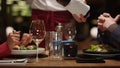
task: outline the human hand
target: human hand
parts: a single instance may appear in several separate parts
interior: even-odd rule
[[[75,14],[72,14],[75,20],[80,23],[82,22],[86,22],[86,21],[89,16],[89,14],[85,17],[81,14],[80,13],[80,17]]]
[[[13,49],[15,45],[19,45],[20,43],[20,31],[15,31],[13,32],[12,32],[8,35],[7,42],[9,49],[12,50]]]
[[[82,22],[86,22],[87,18],[90,16],[89,11],[85,16],[82,14],[79,15],[79,16],[76,14],[72,14],[73,18],[78,22],[81,23]],[[86,0],[84,0],[83,1],[86,5]]]
[[[112,24],[116,24],[116,22],[120,19],[120,15],[117,15],[115,18],[111,17],[112,16],[108,13],[105,13],[101,14],[98,18],[97,23],[98,21],[98,28],[102,31],[106,31]]]
[[[32,42],[32,34],[30,34],[24,33],[21,40],[21,44],[26,45]]]

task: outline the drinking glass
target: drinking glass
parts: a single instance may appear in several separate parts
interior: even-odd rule
[[[49,54],[50,60],[62,60],[63,59],[62,54],[62,46],[61,41],[62,43],[61,34],[58,32],[52,31],[48,34],[50,34],[50,38],[49,41],[50,39],[49,45],[49,49],[50,53]]]
[[[73,40],[75,38],[76,32],[76,28],[74,23],[69,23],[65,25],[63,29],[64,38],[67,40]]]
[[[30,34],[32,34],[32,39],[35,44],[36,44],[37,48],[36,53],[37,51],[36,56],[36,62],[38,62],[38,48],[40,43],[44,40],[46,33],[44,22],[44,20],[38,20],[40,19],[36,20],[32,20],[29,31]]]

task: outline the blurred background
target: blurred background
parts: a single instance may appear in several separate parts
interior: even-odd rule
[[[28,33],[30,23],[29,19],[31,15],[31,9],[28,3],[27,4],[25,0],[0,0],[0,33],[1,31],[0,35],[1,33],[0,38],[0,43],[4,42],[6,39],[6,31],[3,31],[7,28],[5,27],[12,26],[15,30],[19,30],[23,32],[24,33]],[[108,12],[114,17],[118,14],[120,13],[120,0],[87,0],[87,4],[90,5],[91,9],[90,10],[90,17],[88,18],[86,23],[76,23],[76,27],[77,31],[76,38],[74,38],[78,41],[83,41],[87,39],[92,36],[93,37],[90,32],[93,27],[97,27],[97,21],[96,23],[97,18],[100,14],[104,12]],[[93,35],[97,32],[95,31],[97,30],[93,29]]]

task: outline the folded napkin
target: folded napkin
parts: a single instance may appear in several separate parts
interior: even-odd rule
[[[81,15],[79,14],[83,14],[85,16],[88,12],[90,10],[90,6],[84,3],[83,1],[71,0],[67,6],[65,6],[66,9],[73,14],[75,14],[79,16]]]
[[[24,58],[26,59],[22,59],[10,60],[0,60],[0,65],[25,65],[28,61],[28,59]]]

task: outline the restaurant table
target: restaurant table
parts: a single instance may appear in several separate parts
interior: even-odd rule
[[[0,68],[10,68],[8,67],[13,68],[120,68],[120,60],[106,59],[105,58],[105,63],[76,63],[76,60],[68,60],[54,61],[48,59],[50,58],[45,56],[44,58],[44,56],[41,58],[39,58],[39,63],[32,63],[34,62],[27,63],[24,65],[10,65],[0,66]],[[79,42],[78,41],[78,46],[79,44],[78,49],[80,50],[88,48],[90,41],[91,43],[91,38],[89,38],[83,41]],[[31,61],[36,60],[34,58],[30,58]],[[81,54],[81,51],[79,51],[80,53],[78,54]],[[6,59],[10,59],[12,58],[8,58]]]
[[[54,60],[49,60],[49,58],[47,57],[43,58],[39,58],[39,63],[34,63],[30,62],[32,63],[27,63],[24,65],[13,65],[9,66],[9,65],[4,66],[0,66],[0,68],[10,68],[8,67],[13,68],[120,68],[120,61],[118,60],[105,60],[105,63],[76,63],[76,60],[60,60],[54,61],[56,60],[52,61]],[[32,58],[31,60],[33,60]]]

